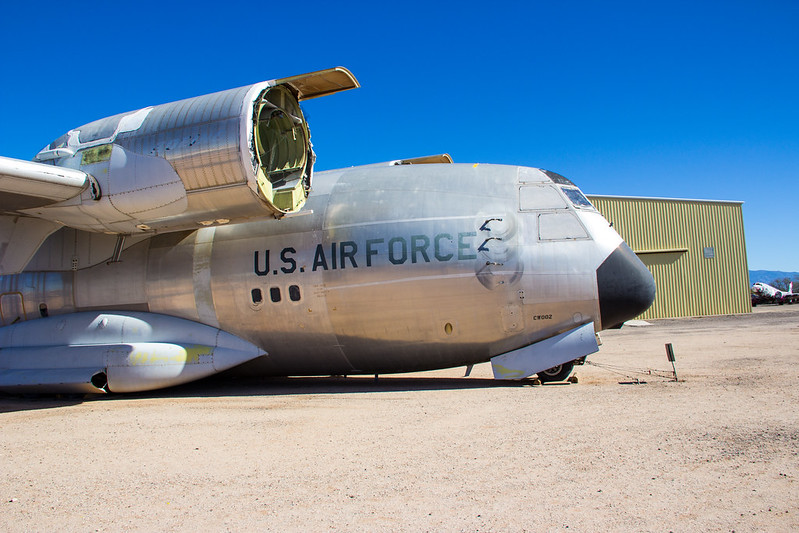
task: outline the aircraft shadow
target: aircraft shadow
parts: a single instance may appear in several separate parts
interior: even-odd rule
[[[515,381],[503,381],[486,378],[412,377],[401,377],[386,375],[376,379],[372,376],[269,378],[255,378],[215,376],[184,385],[152,391],[122,394],[94,395],[40,395],[0,396],[0,413],[49,409],[71,406],[88,401],[112,401],[117,399],[198,398],[330,394],[370,394],[392,392],[531,387],[533,383],[529,380]]]
[[[125,395],[125,397],[147,398],[174,397],[210,397],[261,396],[372,393],[493,388],[531,386],[531,381],[502,381],[485,378],[409,377],[401,377],[386,375],[375,380],[373,376],[266,378],[220,377],[213,376],[204,380],[168,389]]]
[[[0,395],[0,414],[10,413],[22,411],[32,411],[57,408],[72,406],[82,403],[85,399],[83,395],[22,395],[18,396],[8,395]]]

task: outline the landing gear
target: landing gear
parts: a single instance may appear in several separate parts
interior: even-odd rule
[[[551,368],[547,370],[537,373],[538,378],[542,383],[551,382],[564,381],[568,378],[572,371],[575,363],[572,361]]]

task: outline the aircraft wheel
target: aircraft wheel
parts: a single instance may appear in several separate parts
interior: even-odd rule
[[[561,364],[544,371],[538,373],[537,375],[539,380],[543,383],[550,382],[565,381],[571,373],[574,366],[573,362],[566,362],[568,363]]]

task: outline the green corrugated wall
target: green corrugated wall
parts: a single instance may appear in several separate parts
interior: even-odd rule
[[[655,304],[638,318],[656,318],[746,313],[751,312],[748,274],[741,202],[589,196],[590,201],[610,222],[652,272],[657,286]]]

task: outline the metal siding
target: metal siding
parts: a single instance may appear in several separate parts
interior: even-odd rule
[[[591,196],[590,200],[614,227],[652,272],[658,289],[655,302],[639,319],[741,313],[752,312],[749,296],[748,271],[743,225],[742,208],[741,203],[643,198],[618,198]],[[715,257],[709,260],[704,257],[704,247],[714,247]],[[660,253],[639,253],[656,250]]]

